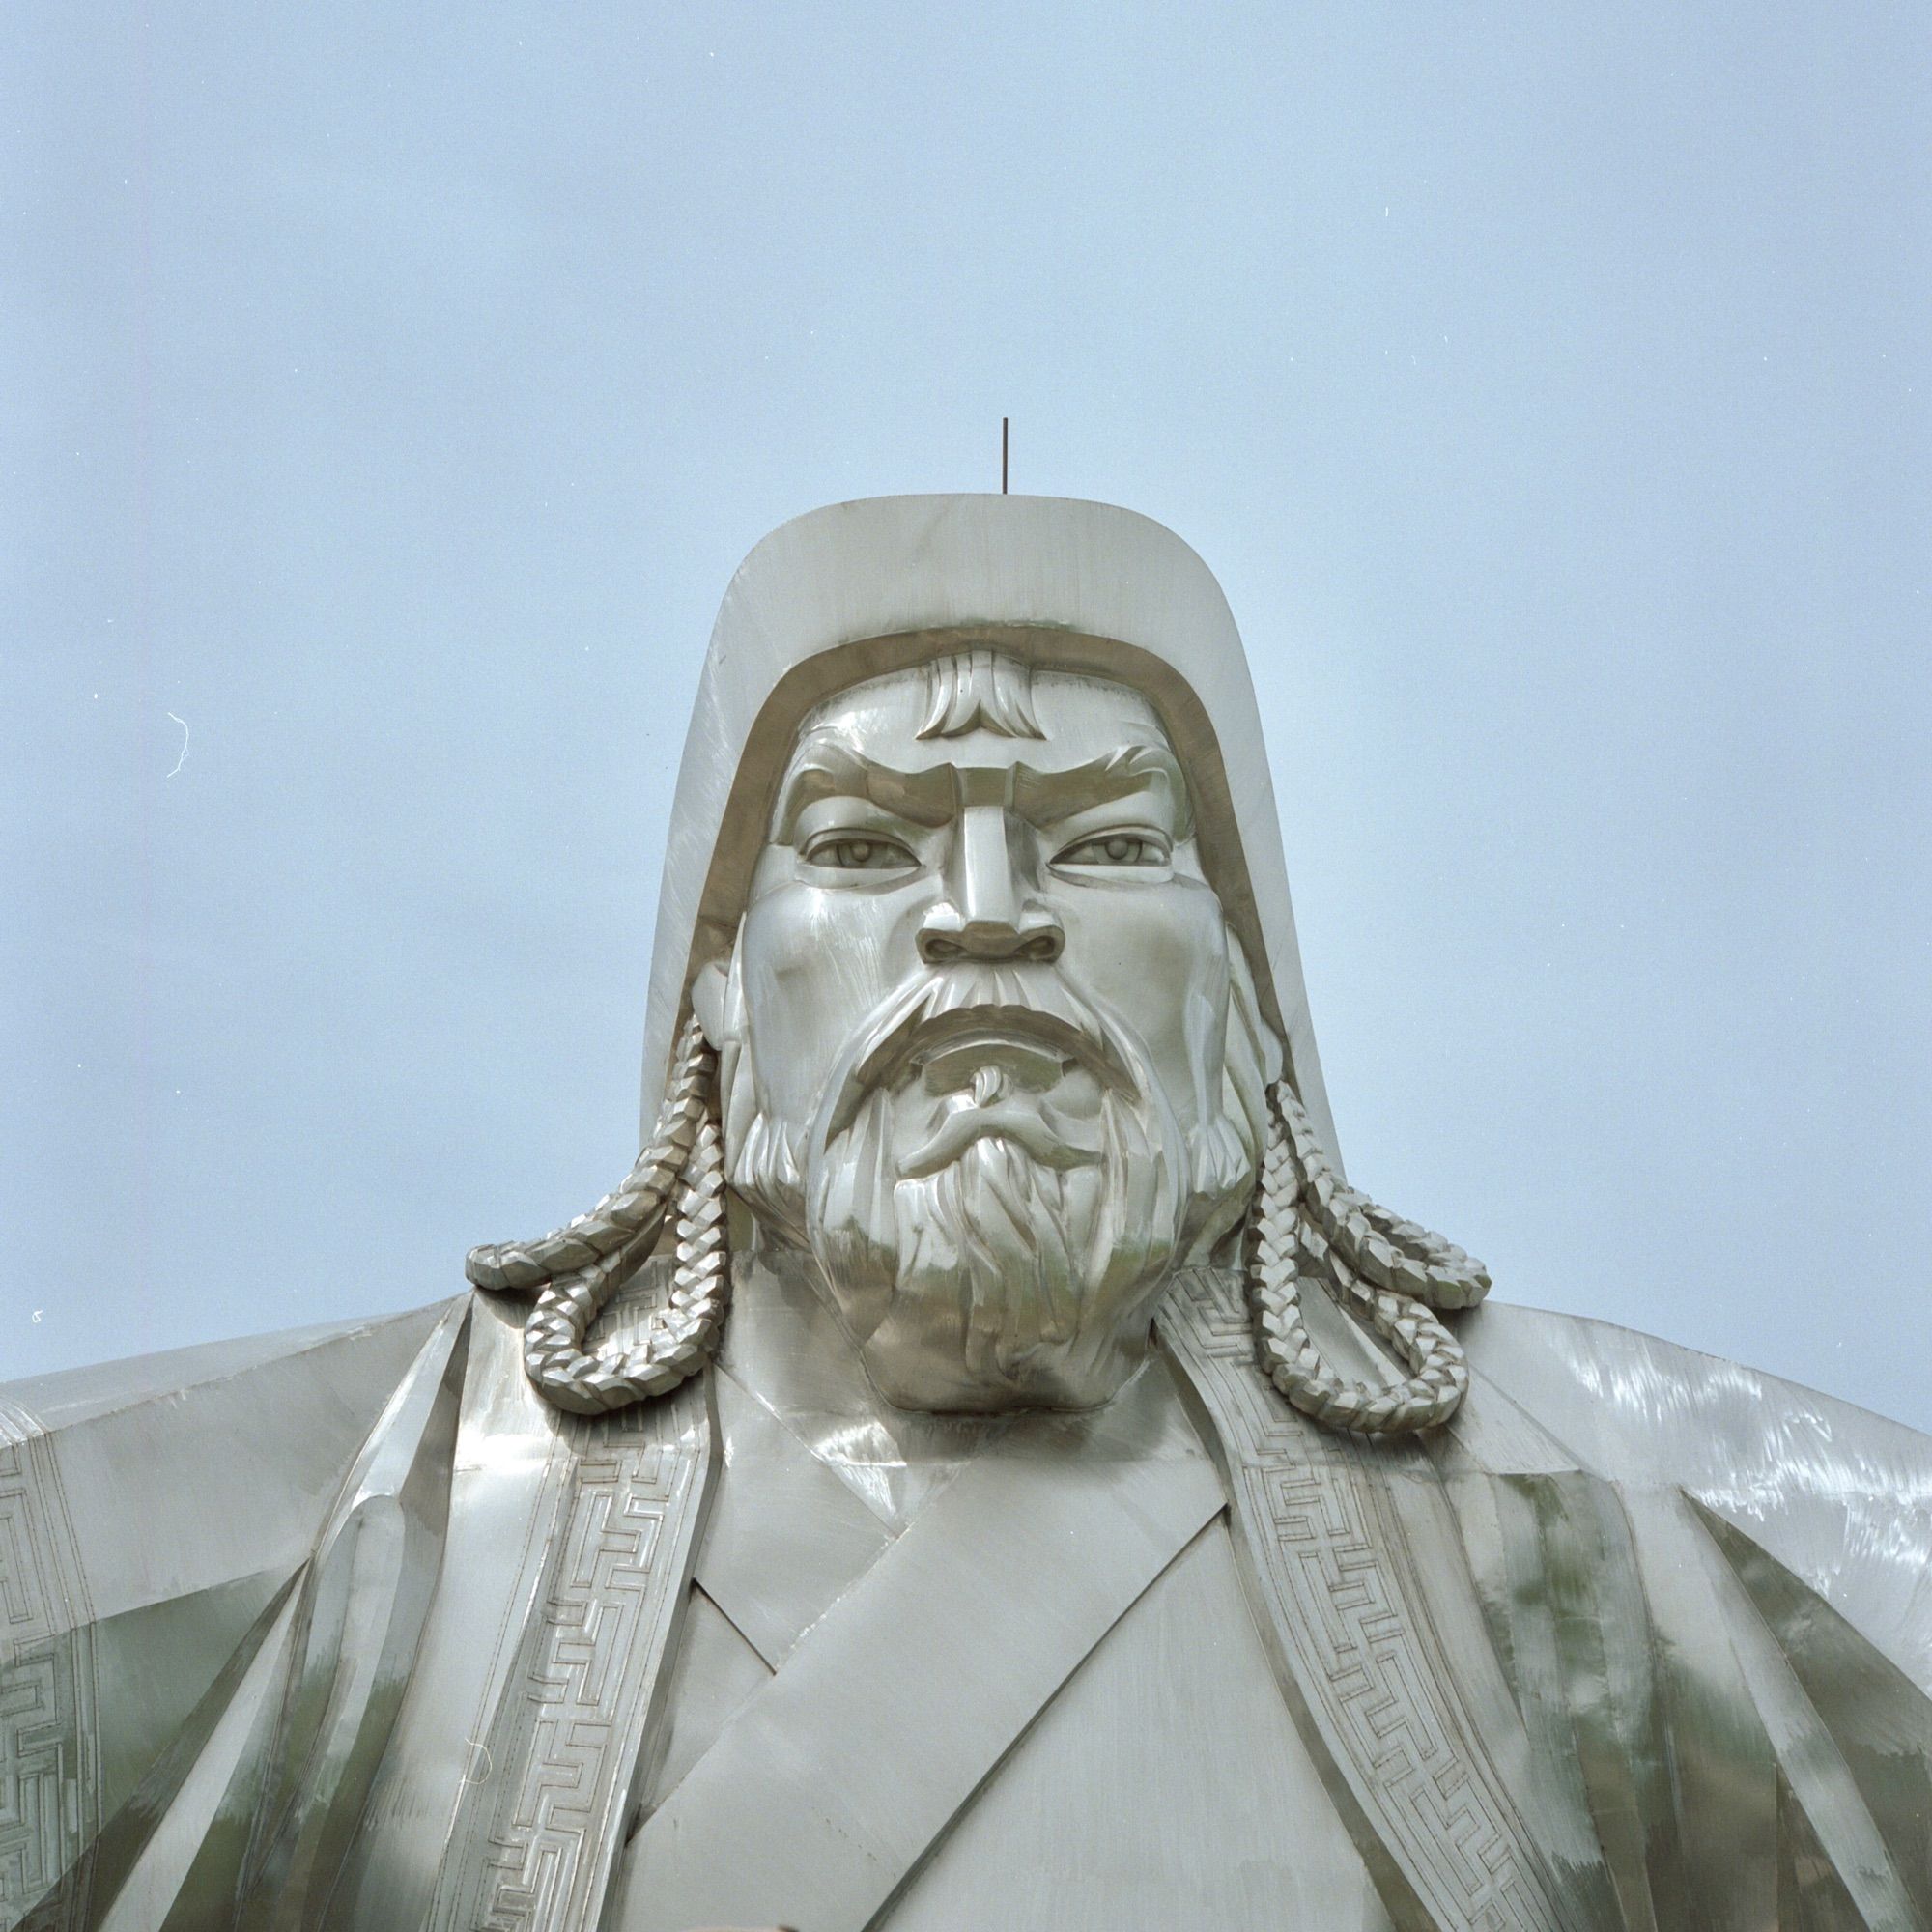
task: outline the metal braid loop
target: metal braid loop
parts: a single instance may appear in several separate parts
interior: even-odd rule
[[[528,1380],[553,1405],[578,1414],[599,1414],[664,1395],[703,1367],[716,1349],[729,1294],[723,1153],[715,1089],[715,1057],[694,1018],[682,1035],[668,1093],[652,1137],[622,1187],[592,1210],[539,1241],[472,1249],[467,1270],[470,1280],[490,1289],[539,1286],[541,1291],[525,1323],[524,1357]],[[626,1350],[591,1350],[587,1340],[592,1326],[622,1284],[650,1258],[676,1186],[675,1265],[668,1302],[649,1313],[642,1338]]]
[[[662,1225],[668,1200],[706,1107],[715,1069],[715,1058],[694,1015],[679,1037],[670,1082],[651,1137],[623,1182],[591,1209],[533,1242],[480,1245],[469,1251],[466,1275],[477,1287],[494,1292],[512,1292],[540,1287],[575,1270],[590,1270],[654,1240]]]
[[[1489,1273],[1461,1248],[1389,1212],[1342,1181],[1315,1137],[1293,1088],[1277,1084],[1249,1236],[1248,1284],[1261,1367],[1291,1404],[1325,1426],[1366,1435],[1408,1434],[1448,1421],[1467,1392],[1468,1369],[1461,1346],[1431,1310],[1472,1307],[1490,1291]],[[1406,1380],[1382,1388],[1342,1379],[1330,1367],[1302,1322],[1300,1298],[1305,1288],[1331,1293],[1359,1321],[1388,1342],[1411,1374]]]
[[[1417,1224],[1396,1216],[1340,1179],[1293,1089],[1284,1081],[1273,1090],[1278,1111],[1286,1125],[1301,1179],[1303,1204],[1312,1221],[1346,1264],[1374,1287],[1416,1299],[1442,1311],[1476,1306],[1489,1293],[1492,1283],[1485,1267],[1461,1248]]]

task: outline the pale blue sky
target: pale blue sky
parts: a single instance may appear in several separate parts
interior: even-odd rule
[[[356,6],[132,8],[28,0],[0,23],[8,105],[0,136],[0,865],[5,870],[0,1376],[449,1294],[469,1242],[531,1233],[587,1206],[627,1165],[662,830],[703,641],[729,570],[766,528],[821,501],[883,492],[997,487],[999,416],[1014,418],[1014,488],[1125,502],[1179,530],[1220,575],[1256,662],[1327,1081],[1354,1178],[1488,1258],[1504,1297],[1605,1316],[1747,1360],[1932,1427],[1928,550],[1932,15],[1920,6]]]

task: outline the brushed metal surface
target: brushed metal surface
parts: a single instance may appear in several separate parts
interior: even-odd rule
[[[771,1678],[772,1669],[697,1583],[694,1583],[668,1685],[665,1715],[656,1740],[657,1763],[639,1784],[639,1800],[628,1821],[627,1837],[659,1806],[714,1742],[726,1721]]]
[[[1031,1727],[882,1922],[893,1932],[946,1932],[973,1921],[992,1871],[1001,1873],[999,1920],[1004,1932],[1112,1932],[1125,1926],[1323,1927],[1339,1932],[1388,1932],[1390,1922],[1282,1701],[1246,1606],[1225,1520],[1208,1524],[1109,1634]]]
[[[1479,1265],[1341,1181],[1297,955],[1273,796],[1244,654],[1218,587],[1185,544],[1127,511],[1029,498],[924,497],[834,506],[778,530],[746,560],[720,611],[668,829],[646,1049],[647,1119],[683,1026],[670,1134],[616,1195],[537,1243],[489,1245],[486,1287],[578,1297],[571,1389],[595,1408],[610,1348],[648,1362],[614,1413],[561,1413],[525,1375],[530,1332],[516,1301],[466,1294],[407,1315],[107,1365],[0,1390],[0,1932],[677,1932],[726,1923],[838,1928],[1360,1927],[1362,1932],[1683,1932],[1932,1927],[1932,1440],[1805,1389],[1604,1324],[1492,1303],[1441,1323],[1488,1286]],[[1403,1440],[1371,1442],[1312,1424],[1290,1401],[1334,1424],[1406,1416]]]
[[[932,1499],[884,1555],[810,1631],[769,1685],[753,1696],[632,1842],[611,1922],[628,1932],[670,1932],[696,1924],[790,1923],[802,1932],[838,1932],[869,1923],[1046,1702],[1138,1597],[1224,1503],[1219,1481],[1157,1364],[1092,1417],[1020,1417]]]
[[[1059,498],[955,494],[880,497],[828,506],[788,522],[756,545],[728,584],[707,652],[668,824],[653,951],[642,1094],[644,1129],[653,1119],[691,974],[732,936],[773,784],[800,718],[819,699],[863,680],[967,644],[990,644],[1041,664],[1124,680],[1151,697],[1184,763],[1196,794],[1209,873],[1256,965],[1270,1022],[1287,1042],[1293,1077],[1331,1151],[1335,1145],[1302,976],[1272,781],[1245,651],[1219,585],[1200,556],[1169,529],[1128,509]]]
[[[708,1595],[757,1651],[769,1668],[777,1669],[804,1633],[892,1541],[892,1535],[853,1488],[839,1479],[774,1412],[724,1370],[713,1378],[723,1453],[714,1511],[699,1561],[698,1577]]]

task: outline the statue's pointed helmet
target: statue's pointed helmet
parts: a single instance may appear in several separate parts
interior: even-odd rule
[[[662,1101],[670,1051],[696,972],[729,952],[793,737],[805,715],[829,696],[867,678],[967,647],[989,647],[1039,666],[1114,679],[1142,693],[1162,719],[1192,790],[1201,861],[1247,954],[1264,1014],[1284,1043],[1289,1073],[1314,1128],[1334,1153],[1334,1138],[1302,977],[1277,812],[1247,655],[1221,588],[1200,555],[1165,526],[1126,509],[1082,500],[1002,495],[927,495],[870,498],[823,507],[787,523],[757,543],[729,582],[712,635],[681,766],[668,838],[651,975],[642,1087],[646,1131]]]
[[[653,963],[644,1066],[644,1148],[626,1180],[590,1211],[533,1242],[487,1244],[469,1252],[469,1278],[492,1293],[538,1292],[524,1331],[526,1372],[558,1407],[594,1414],[657,1397],[702,1368],[718,1343],[729,1295],[724,1153],[714,1055],[689,1007],[696,977],[730,955],[781,780],[802,721],[824,699],[860,682],[964,650],[992,649],[1052,669],[1111,679],[1138,691],[1161,718],[1191,789],[1197,853],[1247,960],[1261,1014],[1282,1045],[1286,1066],[1261,1069],[1271,1090],[1242,1260],[1259,1368],[1290,1403],[1330,1428],[1395,1435],[1441,1426],[1468,1389],[1467,1361],[1434,1311],[1472,1307],[1491,1286],[1486,1270],[1455,1245],[1378,1206],[1342,1179],[1306,1000],[1274,800],[1247,657],[1222,592],[1199,555],[1161,525],[1111,505],[1001,495],[901,497],[837,504],[788,523],[755,546],[727,587],[702,673],[668,830]],[[591,1347],[588,1331],[619,1285],[639,1271],[669,1220],[675,1222],[674,1284],[640,1343],[627,1350]],[[1393,1384],[1340,1377],[1302,1319],[1304,1292],[1333,1296],[1395,1351],[1410,1372]]]

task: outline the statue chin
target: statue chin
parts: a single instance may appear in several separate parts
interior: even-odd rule
[[[827,1293],[881,1395],[899,1407],[984,1412],[1019,1407],[1086,1408],[1108,1401],[1139,1365],[1145,1353],[1150,1318],[1179,1249],[1186,1202],[1173,1178],[1185,1169],[1166,1148],[1143,1106],[1119,1095],[1102,1101],[1093,1157],[1072,1158],[1029,1137],[990,1131],[967,1138],[952,1158],[931,1172],[908,1174],[892,1153],[893,1095],[877,1094],[807,1166],[805,1229]]]
[[[859,1347],[859,1356],[874,1388],[894,1407],[943,1413],[990,1414],[1022,1409],[1079,1411],[1096,1408],[1115,1396],[1145,1359],[1151,1322],[1144,1318],[1124,1330],[1110,1332],[1098,1348],[1042,1350],[1009,1373],[975,1369],[956,1321],[945,1324],[930,1320],[934,1310],[902,1304],[886,1324]]]

